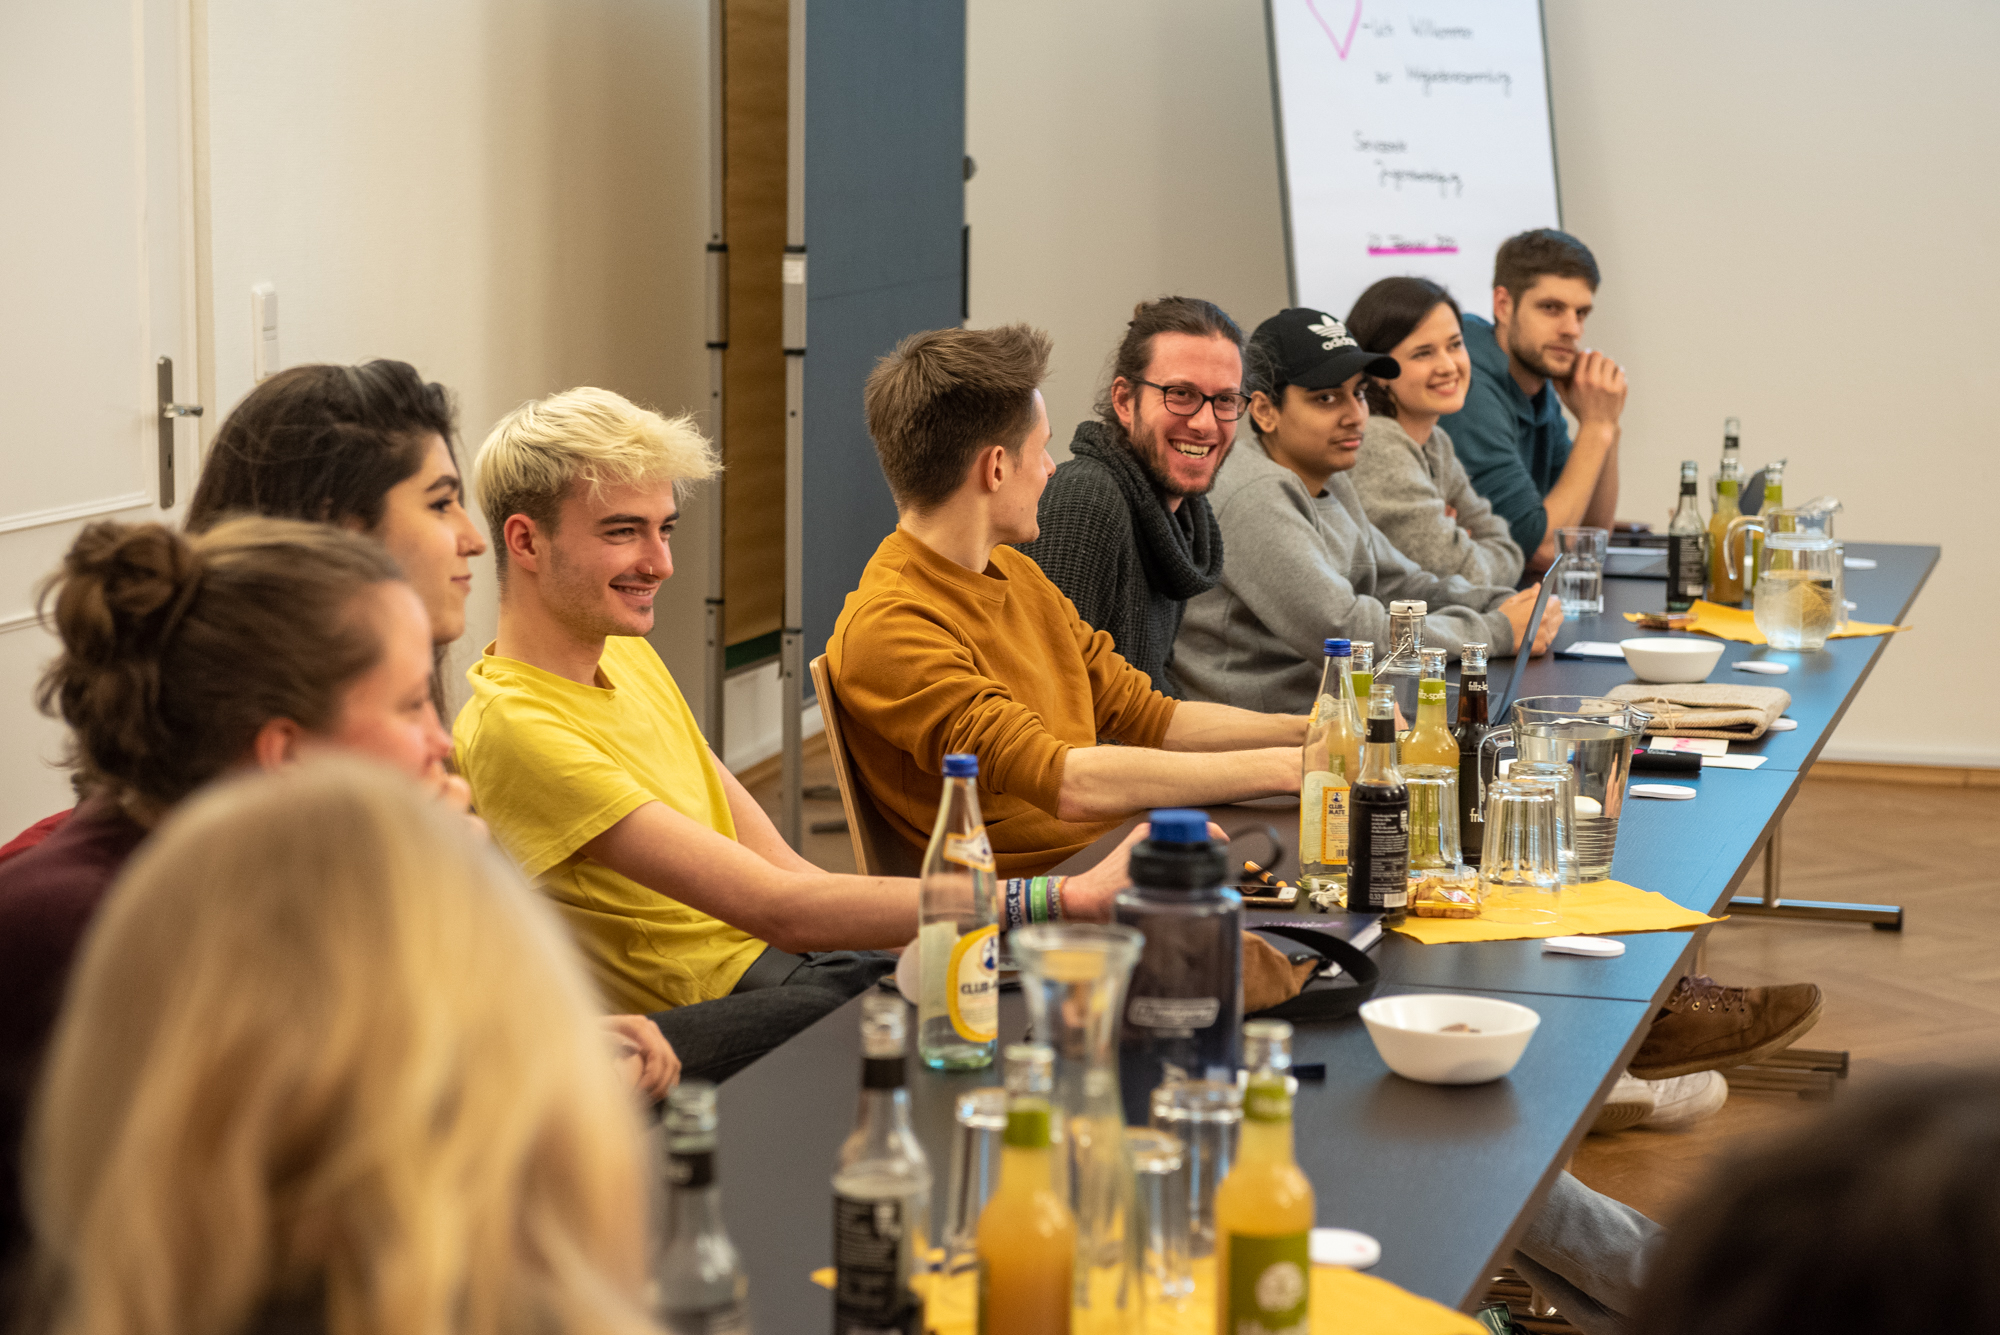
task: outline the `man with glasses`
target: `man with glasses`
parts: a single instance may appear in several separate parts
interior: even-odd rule
[[[1138,305],[1115,356],[1110,382],[1097,402],[1098,420],[1080,423],[1070,444],[1071,459],[1059,466],[1040,499],[1040,537],[1022,548],[1072,601],[1086,624],[1109,633],[1121,657],[1148,675],[1157,691],[1177,699],[1183,695],[1170,661],[1185,602],[1213,587],[1222,573],[1223,549],[1220,532],[1206,498],[1248,404],[1243,385],[1243,332],[1222,309],[1202,299],[1168,297]]]

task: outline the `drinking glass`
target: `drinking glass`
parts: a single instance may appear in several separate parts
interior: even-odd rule
[[[1458,810],[1458,770],[1454,767],[1431,765],[1400,766],[1400,772],[1409,794],[1409,867],[1410,871],[1448,869],[1458,866],[1461,856]]]
[[[977,1263],[977,1227],[980,1216],[998,1184],[1008,1109],[1008,1092],[1002,1087],[985,1087],[960,1095],[956,1102],[944,1238],[946,1274],[958,1274],[975,1270]]]
[[[1508,777],[1515,781],[1545,781],[1553,786],[1556,796],[1556,815],[1558,855],[1564,884],[1580,884],[1575,842],[1577,803],[1575,768],[1567,762],[1518,759],[1509,766]]]
[[[1184,1194],[1190,1256],[1196,1259],[1215,1255],[1216,1245],[1214,1201],[1216,1190],[1233,1163],[1242,1115],[1242,1091],[1233,1081],[1172,1081],[1156,1087],[1151,1096],[1151,1126],[1174,1135],[1184,1147],[1184,1167],[1181,1183]]]
[[[1516,781],[1511,779],[1489,784],[1485,837],[1479,884],[1483,919],[1511,924],[1540,925],[1559,920],[1561,879],[1556,828],[1557,795],[1553,784],[1545,780]]]
[[[1579,527],[1558,529],[1559,552],[1566,558],[1559,573],[1557,591],[1566,620],[1603,612],[1603,570],[1608,548],[1609,531],[1601,528]]]
[[[1193,1282],[1189,1256],[1188,1198],[1183,1180],[1185,1154],[1179,1139],[1166,1132],[1149,1128],[1129,1128],[1126,1132],[1138,1185],[1139,1211],[1142,1216],[1143,1260],[1149,1299],[1181,1300],[1192,1294]]]

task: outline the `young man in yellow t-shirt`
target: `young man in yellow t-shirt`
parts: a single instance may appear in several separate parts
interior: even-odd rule
[[[687,417],[667,420],[603,389],[579,389],[526,405],[497,424],[474,465],[474,491],[491,531],[501,576],[498,638],[468,674],[475,695],[453,725],[458,762],[497,841],[556,900],[611,1006],[651,1013],[765,990],[829,992],[828,1010],[878,978],[893,961],[875,950],[903,945],[917,934],[917,884],[914,880],[832,874],[815,867],[787,846],[763,811],[709,749],[670,674],[643,637],[654,625],[654,593],[673,572],[669,540],[678,515],[677,487],[713,475],[714,453]],[[1105,918],[1122,879],[1123,858],[1103,873],[1071,879],[1064,899],[1071,916]],[[788,1017],[768,1023],[773,1044],[802,1025]],[[766,1025],[718,1007],[716,1024]]]
[[[981,809],[1002,875],[1037,875],[1091,843],[1136,809],[1230,802],[1298,792],[1305,719],[1169,699],[1117,653],[1109,635],[1091,628],[1033,560],[1009,546],[1036,538],[1038,501],[1054,466],[1046,450],[1051,432],[1038,386],[1045,375],[1050,343],[1042,332],[1018,325],[988,330],[946,329],[907,337],[871,374],[864,394],[869,426],[900,517],[847,600],[826,652],[854,766],[892,825],[917,848],[926,844],[939,799],[944,754],[978,754]]]

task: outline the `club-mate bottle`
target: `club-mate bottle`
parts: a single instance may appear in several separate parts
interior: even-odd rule
[[[1724,547],[1730,523],[1741,515],[1740,496],[1743,476],[1738,455],[1740,440],[1738,418],[1726,419],[1723,453],[1715,483],[1715,503],[1709,524],[1707,600],[1725,606],[1741,606],[1744,593],[1744,566],[1732,575],[1724,555]]]
[[[978,1219],[976,1245],[979,1269],[978,1324],[979,1335],[1010,1335],[1014,1332],[1065,1335],[1071,1330],[1072,1280],[1076,1246],[1076,1222],[1055,1181],[1052,1142],[1053,1049],[1044,1043],[1010,1044],[1004,1057],[1008,1107],[999,1183]]]
[[[1459,800],[1461,856],[1467,865],[1478,867],[1483,853],[1483,814],[1479,802],[1478,773],[1480,745],[1489,727],[1489,686],[1487,666],[1488,644],[1474,642],[1461,646],[1461,676],[1457,718],[1452,734],[1459,751]]]
[[[1249,1070],[1237,1156],[1216,1193],[1216,1335],[1287,1335],[1308,1330],[1310,1319],[1310,1235],[1316,1213],[1313,1187],[1295,1160],[1289,1075],[1292,1025],[1280,1020],[1252,1020],[1245,1025],[1245,1060]]]
[[[669,1335],[748,1335],[747,1277],[723,1221],[714,1164],[717,1135],[716,1086],[710,1082],[690,1080],[678,1085],[669,1096],[665,1117],[668,1187],[664,1239],[654,1268],[660,1324]]]
[[[924,1303],[911,1282],[927,1259],[928,1217],[932,1178],[926,1157],[911,1128],[905,1077],[906,1004],[896,994],[871,990],[863,996],[861,1025],[863,1062],[862,1088],[856,1125],[840,1149],[834,1180],[835,1335],[924,1335]]]
[[[1406,908],[1409,841],[1409,795],[1395,764],[1395,700],[1389,683],[1379,681],[1372,687],[1368,717],[1368,728],[1361,769],[1351,791],[1348,890],[1345,905],[1350,912],[1383,914],[1385,925],[1401,920]]]
[[[998,918],[994,859],[981,814],[977,793],[977,759],[972,755],[954,754],[944,757],[944,780],[932,836],[921,866],[920,929],[919,1056],[929,1068],[944,1070],[980,1069],[992,1064],[997,1044],[998,1014],[997,958]]]
[[[1350,777],[1358,772],[1362,727],[1354,696],[1351,645],[1347,639],[1331,638],[1324,641],[1326,658],[1322,679],[1310,716],[1302,756],[1299,852],[1302,876],[1314,882],[1314,888],[1327,888],[1342,883],[1347,872],[1348,806]]]
[[[1666,609],[1670,612],[1686,612],[1696,600],[1705,597],[1708,578],[1707,531],[1700,514],[1698,499],[1699,470],[1696,460],[1687,460],[1681,464],[1680,495],[1668,526],[1667,570],[1668,580]]]

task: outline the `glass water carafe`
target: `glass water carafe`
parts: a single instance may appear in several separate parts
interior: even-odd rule
[[[1840,546],[1830,535],[1830,512],[1782,508],[1757,516],[1741,517],[1732,522],[1724,550],[1730,571],[1753,564],[1747,554],[1749,533],[1762,534],[1761,548],[1754,556],[1754,571],[1744,569],[1746,581],[1754,573],[1754,621],[1770,646],[1782,650],[1820,650],[1842,619],[1844,595],[1843,562]]]
[[[1126,1140],[1118,1072],[1118,1039],[1128,983],[1145,941],[1140,932],[1125,926],[1051,922],[1018,928],[1009,935],[1011,953],[1020,966],[1034,1040],[1049,1044],[1056,1053],[1052,1133],[1061,1135],[1054,1162],[1076,1222],[1077,1249],[1073,1335],[1138,1335],[1143,1329],[1143,1295],[1140,1281],[1143,1232],[1138,1222],[1136,1181]]]

